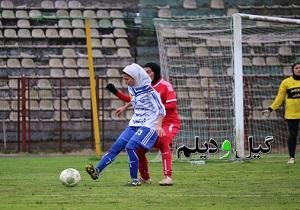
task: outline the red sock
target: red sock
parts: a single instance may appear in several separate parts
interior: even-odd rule
[[[172,156],[170,150],[166,151],[163,152],[161,151],[162,153],[162,158],[163,170],[164,176],[166,176],[171,177],[172,175]]]
[[[146,155],[146,150],[141,148],[139,148],[138,150],[137,148],[137,153],[139,160],[139,172],[142,179],[146,180],[150,179],[150,177],[148,169],[148,161]]]

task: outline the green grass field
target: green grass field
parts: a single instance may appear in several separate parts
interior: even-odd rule
[[[157,183],[162,177],[161,163],[150,163],[153,184],[139,187],[125,187],[124,185],[129,179],[129,174],[126,155],[119,156],[113,164],[109,166],[100,179],[93,182],[84,171],[85,164],[91,162],[96,164],[98,160],[89,156],[61,156],[53,157],[22,155],[15,157],[0,157],[0,209],[6,210],[45,209],[57,210],[68,209],[84,209],[88,210],[97,209],[101,210],[105,209],[158,210],[162,209],[167,210],[216,209],[286,209],[300,209],[300,162],[293,165],[286,165],[286,156],[263,158],[259,160],[253,160],[237,163],[225,160],[208,160],[205,165],[194,166],[187,162],[174,161],[174,185],[169,187],[161,187]],[[63,186],[58,179],[60,171],[71,166],[81,172],[82,180],[78,186],[71,188]]]

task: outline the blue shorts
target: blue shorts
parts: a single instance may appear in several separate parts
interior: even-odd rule
[[[158,136],[155,130],[145,127],[127,127],[122,133],[119,138],[127,139],[128,140],[128,144],[130,144],[130,142],[135,143],[137,143],[139,146],[149,150],[154,145],[156,141]]]

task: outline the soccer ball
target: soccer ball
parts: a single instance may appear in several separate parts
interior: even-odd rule
[[[60,174],[59,178],[63,185],[70,187],[76,186],[80,181],[81,179],[80,173],[76,169],[70,168],[66,168],[68,169],[63,170]]]

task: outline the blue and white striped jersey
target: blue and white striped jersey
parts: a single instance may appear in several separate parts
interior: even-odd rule
[[[133,116],[129,123],[129,126],[134,126],[139,127],[144,126],[155,130],[157,125],[159,116],[165,116],[166,112],[164,106],[161,101],[159,94],[151,87],[151,80],[143,68],[137,64],[134,63],[125,67],[123,70],[123,72],[129,75],[134,79],[135,83],[133,86],[129,86],[128,89],[129,92],[132,97],[131,101],[132,107],[133,105],[134,112]]]
[[[161,116],[165,116],[166,112],[159,95],[150,85],[147,85],[140,88],[138,88],[128,87],[128,91],[132,97],[131,101],[132,107],[133,105],[134,112],[133,116],[129,123],[129,126],[138,126],[138,127],[142,126],[147,127],[153,129],[155,129],[158,121],[158,117]]]

